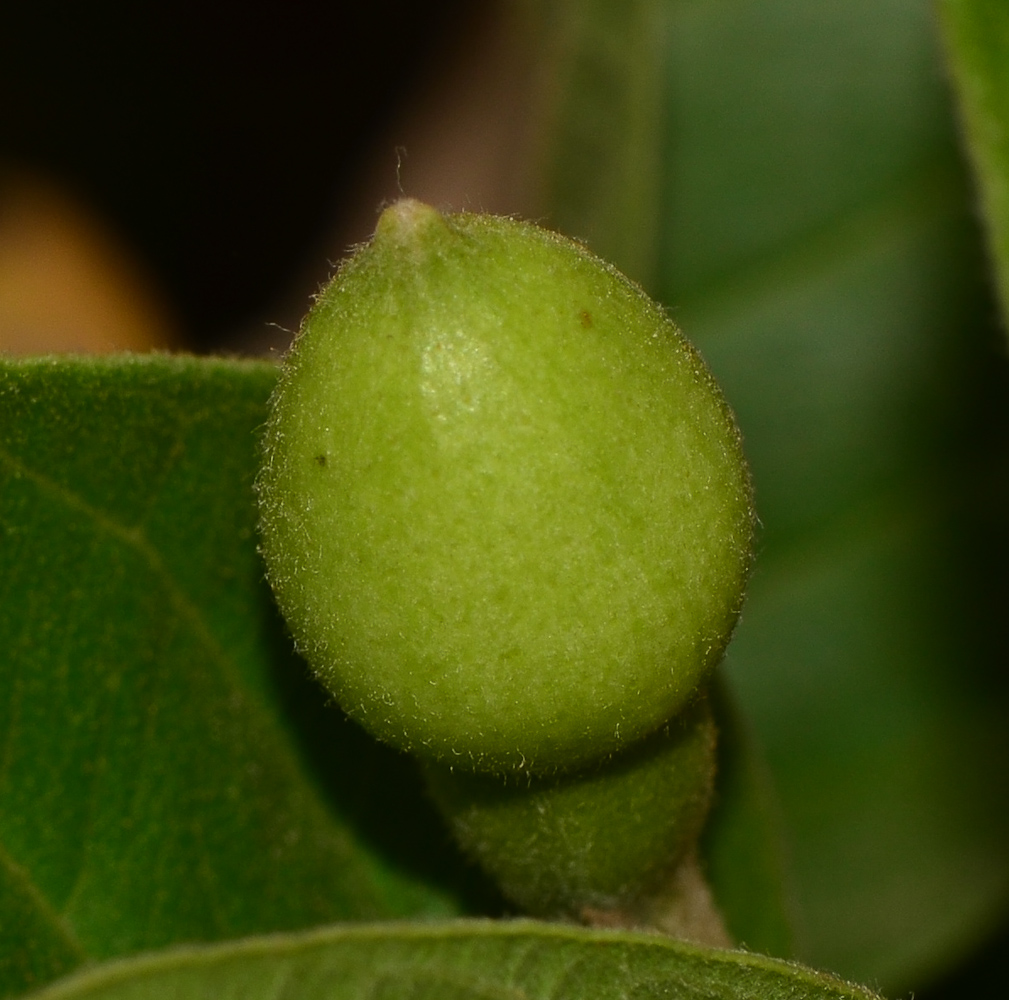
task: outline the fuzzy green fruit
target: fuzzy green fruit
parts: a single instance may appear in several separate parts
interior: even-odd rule
[[[372,243],[355,254],[321,293],[289,355],[271,406],[260,481],[262,547],[274,592],[302,653],[345,710],[383,741],[472,770],[556,772],[600,758],[656,730],[683,707],[721,656],[739,611],[749,562],[753,516],[749,481],[733,417],[699,357],[669,320],[639,289],[576,243],[511,219],[465,214],[446,216],[410,199],[385,210]]]
[[[715,726],[706,699],[680,713],[676,719],[617,758],[585,771],[551,778],[510,777],[451,771],[442,765],[427,766],[428,787],[462,849],[492,875],[504,894],[524,911],[542,917],[564,917],[591,921],[596,914],[621,915],[626,923],[646,923],[653,900],[669,889],[675,869],[695,846],[709,809],[715,774]]]

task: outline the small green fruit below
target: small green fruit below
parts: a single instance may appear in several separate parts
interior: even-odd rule
[[[572,241],[515,220],[470,214],[446,215],[408,199],[385,210],[372,243],[355,253],[319,297],[286,361],[269,417],[260,482],[262,548],[274,592],[302,653],[345,710],[381,739],[424,756],[469,769],[553,773],[599,759],[655,731],[684,706],[721,656],[739,612],[749,562],[753,519],[750,486],[733,417],[703,363],[665,314],[636,286]]]
[[[461,847],[493,877],[507,897],[525,911],[543,917],[567,917],[591,921],[594,914],[623,914],[626,921],[639,911],[645,923],[649,902],[668,888],[678,864],[695,845],[708,811],[715,775],[715,728],[706,699],[616,759],[582,772],[553,778],[503,777],[462,773],[437,764],[427,766],[428,786]]]

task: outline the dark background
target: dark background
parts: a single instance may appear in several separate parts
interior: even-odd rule
[[[191,2],[49,4],[8,1],[0,5],[0,163],[43,172],[71,189],[109,219],[160,280],[194,349],[212,350],[226,344],[234,331],[261,318],[298,269],[320,252],[345,209],[342,198],[398,106],[465,42],[476,6],[456,0],[371,0],[367,3]]]

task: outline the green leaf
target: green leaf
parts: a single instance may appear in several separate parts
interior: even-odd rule
[[[791,957],[795,950],[796,905],[783,844],[780,809],[770,773],[754,734],[726,678],[719,677],[713,687],[712,700],[718,727],[717,786],[713,808],[702,837],[701,849],[705,871],[732,940],[749,950],[780,957]]]
[[[703,949],[652,935],[579,930],[571,927],[523,922],[392,924],[325,929],[307,933],[261,938],[208,947],[182,949],[113,963],[75,975],[34,996],[39,1000],[115,1000],[156,996],[195,1000],[233,996],[252,1000],[282,996],[334,1000],[520,1000],[602,1000],[618,996],[641,1000],[671,996],[712,1000],[782,1000],[786,998],[872,1000],[871,992],[803,967],[747,953]]]
[[[544,90],[551,94],[543,128],[547,138],[542,156],[541,197],[555,229],[590,243],[599,254],[638,281],[649,283],[655,278],[661,219],[655,209],[661,198],[662,79],[669,5],[663,0],[547,0],[536,5],[535,31],[546,68]]]
[[[954,86],[959,103],[965,141],[976,174],[1004,318],[1009,315],[1009,7],[1001,0],[941,0],[940,10]]]
[[[998,781],[1007,753],[997,715],[1006,709],[1006,690],[984,667],[1000,657],[1001,621],[989,601],[1005,584],[998,567],[998,526],[985,513],[992,476],[1006,453],[979,421],[980,406],[1005,414],[1006,392],[979,377],[994,361],[982,322],[979,262],[926,4],[735,3],[715,11],[684,5],[672,35],[670,163],[664,296],[708,358],[740,417],[766,532],[746,611],[728,659],[729,672],[764,745],[780,794],[803,925],[799,956],[856,978],[906,989],[963,952],[1002,908],[1009,887],[1009,810]],[[988,531],[993,548],[986,554],[975,542]]]
[[[1006,597],[1005,468],[1009,384],[991,324],[980,253],[929,1],[792,0],[666,0],[661,167],[659,266],[654,288],[705,355],[738,415],[754,474],[763,534],[750,596],[726,663],[729,678],[765,752],[777,791],[799,916],[796,952],[803,959],[897,991],[911,988],[962,956],[987,930],[1009,900],[1009,748],[1005,728],[1009,686],[992,664],[1005,662],[1002,617]],[[555,186],[551,217],[579,233],[583,208],[569,193]],[[713,837],[708,864],[712,873],[740,869]],[[719,899],[731,919],[740,903],[720,874]],[[572,116],[591,121],[594,93],[584,88]],[[599,183],[594,197],[618,207],[627,193]],[[599,146],[621,138],[600,116]],[[586,220],[608,211],[595,203]]]
[[[339,920],[459,912],[454,894],[397,852],[393,838],[372,842],[361,785],[380,770],[399,788],[398,758],[377,756],[340,715],[327,712],[330,762],[322,766],[294,715],[304,682],[272,609],[255,546],[252,482],[257,456],[257,433],[276,374],[269,364],[158,357],[4,362],[0,372],[0,645],[5,650],[0,682],[0,996],[12,995],[81,963],[184,941],[212,940]],[[408,827],[414,802],[406,799],[400,824]],[[431,836],[420,818],[418,837]]]

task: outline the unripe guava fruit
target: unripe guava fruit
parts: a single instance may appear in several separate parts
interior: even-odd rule
[[[402,749],[472,770],[556,772],[597,760],[656,730],[682,708],[721,656],[739,612],[750,556],[753,517],[750,484],[734,419],[704,364],[666,315],[640,289],[575,242],[512,219],[472,214],[442,215],[429,206],[405,199],[384,211],[372,242],[351,257],[319,296],[286,360],[272,403],[259,482],[262,548],[271,584],[300,651],[345,711],[378,737]]]
[[[678,864],[695,847],[709,809],[714,784],[716,730],[706,698],[682,711],[673,721],[602,766],[594,765],[584,771],[544,778],[474,774],[440,765],[428,765],[427,776],[430,791],[462,849],[492,875],[504,894],[524,911],[541,917],[583,919],[592,912],[631,914],[667,889]]]

